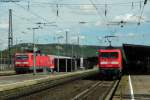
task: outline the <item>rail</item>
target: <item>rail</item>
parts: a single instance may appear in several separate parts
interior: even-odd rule
[[[90,85],[92,86],[88,88],[83,91],[75,96],[76,97],[74,97],[70,100],[86,100],[84,99],[88,100],[95,99],[106,100],[110,100],[112,97],[117,86],[119,82],[118,80],[114,81],[99,81],[92,85]],[[96,96],[95,97],[95,98],[92,97]]]
[[[63,76],[59,75],[55,79],[51,78],[47,78],[39,80],[32,80],[21,82],[16,83],[11,85],[12,84],[7,84],[9,85],[5,84],[6,85],[8,86],[6,87],[2,87],[1,91],[0,92],[1,96],[0,94],[0,99],[11,99],[16,98],[21,96],[30,94],[31,93],[36,92],[52,87],[59,85],[63,83],[78,79],[86,77],[94,74],[97,73],[97,70],[91,70],[93,71],[88,70],[87,71],[83,73],[82,71],[76,72],[77,73],[64,74]]]
[[[110,88],[110,92],[109,90],[106,96],[105,99],[106,100],[111,100],[119,84],[120,80],[116,80],[118,81],[115,81],[111,89]]]

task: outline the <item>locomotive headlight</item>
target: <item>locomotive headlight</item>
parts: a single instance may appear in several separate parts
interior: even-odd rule
[[[24,62],[21,64],[28,64],[28,62]]]
[[[111,62],[111,64],[119,64],[119,62],[113,61],[115,62]]]
[[[108,64],[108,62],[100,62],[100,64]]]
[[[30,64],[27,62],[15,62],[15,64]]]
[[[21,64],[21,62],[15,62],[15,64]]]

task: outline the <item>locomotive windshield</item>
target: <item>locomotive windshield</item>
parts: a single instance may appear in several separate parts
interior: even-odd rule
[[[118,58],[118,52],[102,52],[101,55],[102,58]]]
[[[17,55],[16,58],[16,60],[27,60],[28,58],[28,56],[26,55]]]

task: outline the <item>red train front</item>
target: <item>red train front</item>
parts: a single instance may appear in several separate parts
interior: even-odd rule
[[[33,53],[16,53],[15,56],[15,63],[14,61],[15,65],[15,69],[16,73],[20,73],[29,72],[33,71]],[[37,54],[36,57],[36,62],[35,67],[36,65],[36,70],[43,70],[45,67],[47,70],[54,69],[54,57],[50,55],[43,55]]]
[[[99,52],[99,58],[98,56],[99,64],[98,63],[101,75],[106,76],[112,76],[112,77],[114,76],[121,77],[123,65],[122,54],[121,49],[100,49]]]

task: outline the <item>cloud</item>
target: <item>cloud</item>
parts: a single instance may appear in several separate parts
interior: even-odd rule
[[[0,27],[1,29],[5,29],[8,28],[9,24],[8,26],[8,23],[2,22],[1,24],[0,22]]]
[[[130,38],[137,37],[138,37],[138,35],[134,33],[121,33],[123,34],[119,33],[117,33],[114,35],[121,38],[128,37],[126,38],[132,37]]]
[[[80,36],[79,35],[80,39],[85,39],[85,36],[81,35]]]
[[[94,5],[82,5],[81,7],[80,5],[80,10],[84,10],[83,11],[88,13],[89,12],[94,12],[92,11],[96,9],[92,6]]]
[[[137,36],[133,33],[128,33],[127,35],[128,37],[132,37]]]
[[[121,20],[129,22],[138,22],[140,17],[133,14],[127,14],[123,15],[115,16],[114,21],[121,21]],[[141,20],[143,20],[147,17],[142,17]]]
[[[100,26],[104,24],[100,21],[97,21],[95,24],[95,26]]]
[[[102,40],[104,38],[102,36],[98,36],[97,38],[98,40]]]

